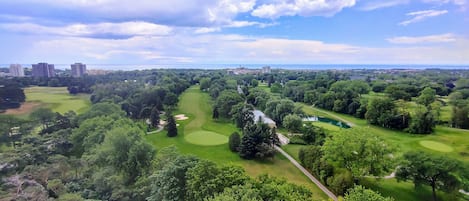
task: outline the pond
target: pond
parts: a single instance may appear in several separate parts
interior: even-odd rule
[[[303,119],[303,121],[310,121],[312,122],[317,121],[331,124],[332,125],[337,126],[341,128],[345,128],[347,129],[351,127],[347,124],[347,123],[339,121],[336,120],[323,117],[318,117],[314,116],[312,117],[308,117]]]

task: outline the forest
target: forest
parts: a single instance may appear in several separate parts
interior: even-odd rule
[[[70,95],[88,94],[91,105],[86,111],[57,112],[46,105],[36,109],[26,116],[0,114],[0,200],[243,200],[328,200],[325,196],[312,189],[269,171],[252,175],[252,165],[275,163],[282,160],[276,149],[280,146],[337,196],[346,201],[370,200],[465,200],[469,197],[459,191],[469,189],[469,149],[467,140],[469,125],[469,70],[398,70],[334,70],[312,71],[276,70],[268,74],[231,75],[223,70],[155,70],[119,71],[104,75],[77,78],[63,77],[46,79],[26,78],[0,78],[0,111],[17,108],[27,100],[26,88],[33,86],[66,87]],[[322,122],[311,122],[304,120],[312,117],[329,118],[344,122],[350,129]],[[275,122],[275,126],[265,123],[262,118],[255,119],[254,110],[261,111]],[[389,191],[404,186],[412,186],[404,198]],[[391,172],[396,182],[386,188],[379,186]],[[283,146],[278,136],[279,132],[287,137],[290,144]],[[199,106],[197,100],[203,100],[204,110],[193,110]],[[438,151],[438,146],[448,146],[450,151]],[[177,114],[186,114],[188,120],[177,118]],[[195,105],[181,105],[184,100]]]

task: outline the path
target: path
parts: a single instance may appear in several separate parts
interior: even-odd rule
[[[293,158],[287,153],[279,147],[275,145],[275,149],[288,159],[289,159],[292,164],[294,165],[305,175],[314,183],[329,197],[335,201],[339,201],[338,200],[337,196],[328,189],[312,175],[302,166]]]
[[[154,131],[151,132],[147,132],[147,134],[152,134],[160,132],[164,129],[164,126],[158,125],[158,129]]]
[[[340,117],[334,114],[324,110],[320,110],[312,106],[311,106],[313,110],[315,110],[319,112],[324,113],[336,119],[346,123],[351,127],[354,127],[355,125],[355,124]]]

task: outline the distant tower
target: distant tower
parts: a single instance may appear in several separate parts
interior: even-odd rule
[[[265,66],[263,67],[262,68],[262,73],[266,74],[271,73],[271,67],[269,66]]]
[[[11,76],[16,77],[24,77],[24,71],[23,67],[19,64],[11,64],[9,70]]]
[[[32,73],[33,77],[54,77],[55,75],[55,68],[53,64],[43,63],[39,63],[37,64],[33,64],[32,67]]]
[[[76,64],[71,64],[71,68],[72,76],[75,77],[80,77],[84,75],[85,73],[86,75],[86,65],[81,63],[74,63]]]

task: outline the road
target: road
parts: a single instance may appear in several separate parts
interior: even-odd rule
[[[275,146],[275,149],[278,151],[288,159],[289,159],[292,164],[293,164],[305,175],[314,183],[329,197],[335,201],[339,201],[338,200],[337,196],[333,193],[318,180],[312,175],[301,165],[292,157],[287,153],[277,146]]]

